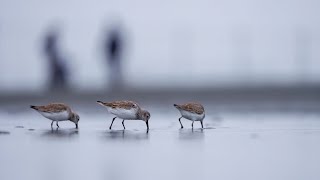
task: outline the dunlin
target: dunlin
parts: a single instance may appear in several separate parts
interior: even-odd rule
[[[194,121],[200,121],[201,123],[202,129],[203,127],[203,120],[205,117],[205,113],[204,108],[201,104],[197,103],[184,103],[186,104],[177,105],[179,104],[174,104],[174,108],[175,107],[180,111],[181,115],[181,116],[179,119],[180,125],[181,123],[181,128],[183,128],[183,126],[181,122],[181,118],[184,117],[184,118],[192,121],[192,127],[193,129],[193,125]]]
[[[97,101],[97,103],[107,108],[108,112],[116,116],[116,117],[114,117],[110,126],[109,129],[111,129],[114,121],[117,117],[124,120],[122,122],[122,123],[124,130],[125,128],[124,121],[127,120],[141,120],[145,121],[147,128],[147,130],[149,130],[149,126],[148,121],[150,118],[150,114],[148,111],[144,110],[141,109],[139,105],[135,102],[131,101],[119,101],[107,102]]]
[[[60,103],[51,103],[51,104],[40,106],[35,106],[31,105],[30,108],[34,109],[44,116],[45,117],[51,120],[52,120],[51,127],[53,126],[53,122],[56,121],[57,128],[58,126],[59,128],[58,122],[60,121],[64,121],[69,120],[75,123],[77,129],[78,127],[78,123],[80,119],[79,115],[72,111],[70,107],[64,104]]]

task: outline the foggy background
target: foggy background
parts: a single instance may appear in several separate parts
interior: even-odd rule
[[[118,26],[123,38],[122,67],[125,89],[132,88],[139,89],[195,89],[227,87],[288,86],[301,87],[318,86],[320,81],[320,54],[319,1],[313,0],[303,1],[299,0],[261,1],[248,0],[242,1],[229,0],[225,1],[161,1],[151,2],[143,0],[133,2],[129,1],[63,1],[45,2],[33,0],[26,2],[12,1],[1,1],[0,10],[0,91],[3,95],[7,94],[36,93],[48,90],[49,66],[43,51],[43,42],[47,32],[52,28],[59,28],[59,48],[68,69],[67,86],[74,91],[86,92],[110,90],[109,69],[104,57],[102,45],[106,29],[114,26]]]
[[[320,133],[320,0],[205,0],[192,1],[174,0],[149,1],[145,0],[82,0],[52,1],[30,0],[26,1],[12,0],[0,0],[0,180],[31,180],[110,179],[114,180],[175,179],[271,180],[318,180],[320,176],[319,167]],[[97,100],[105,101],[120,100],[133,100],[151,113],[150,130],[146,132],[145,122],[140,121],[128,121],[124,131],[120,119],[115,119],[112,131],[108,128],[114,116],[97,104]],[[50,128],[50,121],[32,109],[29,105],[44,105],[53,102],[64,102],[80,115],[79,129],[74,129],[74,124],[68,121],[59,123],[60,128]],[[192,129],[190,120],[181,119],[185,128],[180,130],[179,113],[172,105],[189,101],[199,101],[205,109],[204,129],[197,121]]]

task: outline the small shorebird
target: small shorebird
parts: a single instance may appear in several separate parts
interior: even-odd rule
[[[51,104],[40,106],[34,106],[32,105],[29,107],[39,112],[40,114],[49,119],[52,120],[51,127],[52,129],[53,123],[55,120],[56,122],[57,127],[59,127],[58,122],[60,121],[64,121],[69,120],[75,123],[77,129],[78,127],[78,123],[80,119],[79,115],[72,111],[70,107],[64,104],[60,103],[51,103]]]
[[[119,101],[107,102],[97,101],[97,103],[107,108],[108,112],[116,116],[116,117],[114,117],[110,126],[109,129],[111,129],[114,121],[117,117],[124,120],[122,122],[122,123],[124,130],[125,128],[124,121],[127,120],[141,120],[145,121],[147,128],[147,130],[149,130],[149,126],[148,121],[150,118],[150,114],[148,111],[144,110],[142,110],[136,102],[130,101]]]
[[[181,118],[184,117],[184,118],[192,121],[192,127],[193,129],[193,125],[194,121],[200,121],[201,123],[202,129],[203,127],[203,120],[205,117],[205,113],[204,108],[201,104],[197,103],[184,103],[186,104],[177,105],[179,104],[174,104],[174,108],[175,107],[180,111],[181,115],[181,116],[179,119],[180,125],[181,123],[181,128],[183,128],[183,126],[181,122]]]

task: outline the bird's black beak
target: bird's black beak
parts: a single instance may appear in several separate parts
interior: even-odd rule
[[[149,130],[149,125],[147,120],[146,122],[147,130]]]
[[[74,124],[76,125],[76,129],[78,129],[78,123]]]

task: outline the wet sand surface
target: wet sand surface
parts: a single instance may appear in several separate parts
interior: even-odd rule
[[[75,108],[81,117],[78,130],[74,128],[74,124],[70,122],[61,122],[59,129],[50,129],[50,122],[32,109],[19,107],[17,111],[9,107],[0,109],[0,180],[21,180],[19,179],[34,180],[51,179],[55,180],[74,179],[80,180],[93,179],[206,179],[239,179],[248,180],[263,179],[268,180],[273,179],[284,180],[282,179],[298,180],[302,179],[315,180],[320,178],[319,164],[320,160],[320,111],[290,110],[286,111],[280,110],[256,111],[253,106],[251,111],[231,111],[206,105],[207,115],[204,123],[206,128],[200,129],[200,123],[195,122],[195,128],[191,130],[191,122],[187,120],[182,120],[185,129],[181,129],[178,121],[179,113],[173,108],[160,104],[151,107],[150,130],[147,134],[145,123],[141,121],[125,121],[126,131],[122,127],[121,120],[115,120],[112,131],[108,129],[113,116],[108,114],[104,109],[98,106],[88,110],[84,105],[80,105]]]

